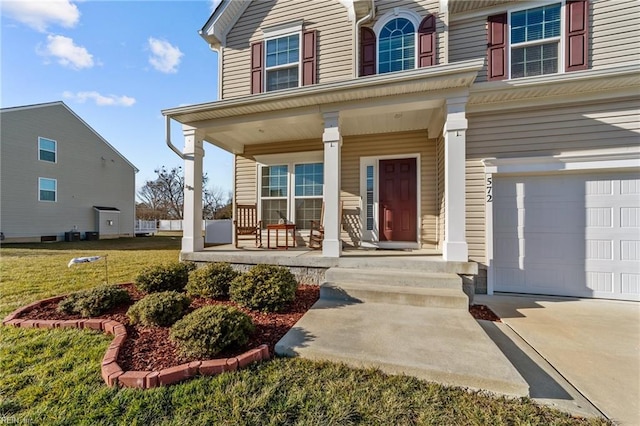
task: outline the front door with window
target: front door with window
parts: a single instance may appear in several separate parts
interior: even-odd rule
[[[379,209],[380,241],[410,241],[415,242],[417,238],[417,187],[416,158],[407,158],[403,159],[397,159],[379,160]]]

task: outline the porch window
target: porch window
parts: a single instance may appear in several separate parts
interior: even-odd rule
[[[38,179],[39,191],[39,201],[52,202],[56,202],[57,198],[57,179],[40,178]]]
[[[319,221],[322,209],[323,193],[323,163],[313,163],[309,164],[295,164],[295,209],[296,227],[300,229],[310,229],[311,225],[311,221]]]
[[[299,86],[300,39],[300,34],[298,33],[278,38],[272,39],[266,41],[266,91],[271,91],[285,89]]]
[[[49,162],[55,163],[57,155],[56,156],[57,150],[57,142],[54,140],[41,137],[38,137],[39,160]]]
[[[263,165],[260,169],[260,175],[261,183],[260,187],[261,215],[263,226],[274,224],[284,221],[296,224],[297,229],[310,229],[311,220],[319,221],[322,209],[324,169],[322,163],[312,163],[292,162],[287,164],[271,165]]]
[[[510,37],[511,47],[511,78],[515,78],[557,73],[559,69],[559,59],[561,28],[561,6],[559,3],[551,5],[528,9],[511,13]]]
[[[262,169],[262,186],[261,190],[262,198],[262,221],[265,226],[268,224],[276,224],[281,220],[287,220],[288,177],[288,165],[275,165],[273,166],[264,166]]]

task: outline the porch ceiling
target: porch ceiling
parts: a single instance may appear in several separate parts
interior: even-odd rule
[[[428,128],[433,119],[447,97],[465,95],[483,64],[483,60],[474,60],[419,69],[412,71],[374,76],[255,95],[203,104],[164,110],[163,115],[204,132],[205,140],[231,152],[242,153],[245,145],[275,142],[321,138],[323,130],[323,112],[340,111],[340,126],[342,135],[368,134]]]

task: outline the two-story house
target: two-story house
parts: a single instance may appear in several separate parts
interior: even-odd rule
[[[0,229],[6,242],[52,241],[102,238],[116,238],[122,236],[134,236],[135,206],[135,167],[63,102],[40,104],[0,109]]]
[[[477,262],[476,288],[480,290],[640,300],[640,4],[635,0],[570,0],[520,1],[498,0],[416,0],[221,1],[199,34],[219,55],[219,101],[164,110],[169,130],[171,119],[184,125],[184,151],[167,142],[185,161],[185,231],[182,246],[182,258],[202,259],[203,241],[200,232],[202,158],[209,143],[234,154],[234,203],[256,204],[263,226],[285,217],[303,231],[324,212],[323,258],[336,259],[346,250],[365,248],[415,250],[440,255],[444,262]]]

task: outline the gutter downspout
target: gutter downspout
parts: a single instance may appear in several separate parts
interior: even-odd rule
[[[171,137],[171,126],[170,122],[171,118],[168,116],[165,117],[166,121],[166,142],[167,146],[183,160],[186,160],[191,157],[185,155],[176,147],[172,144]]]
[[[353,71],[353,77],[355,78],[359,77],[359,29],[362,24],[371,20],[374,19],[376,11],[375,0],[371,0],[371,10],[369,13],[359,20],[355,21],[354,26],[354,37],[353,62],[354,66]]]

